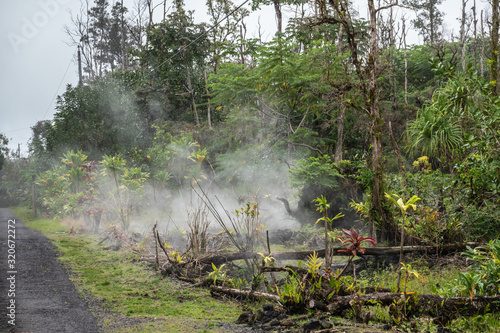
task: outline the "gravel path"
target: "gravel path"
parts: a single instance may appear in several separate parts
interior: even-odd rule
[[[92,333],[101,331],[94,316],[69,279],[68,274],[57,259],[56,247],[39,231],[28,228],[8,209],[0,208],[0,291],[0,332],[67,333],[87,332]],[[15,258],[11,256],[8,254],[15,254]]]

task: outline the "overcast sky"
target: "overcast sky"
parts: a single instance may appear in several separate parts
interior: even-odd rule
[[[31,128],[37,121],[54,118],[55,96],[63,93],[67,84],[77,84],[77,67],[74,61],[75,48],[67,45],[69,39],[63,31],[64,25],[72,25],[70,12],[77,13],[80,6],[80,0],[28,0],[14,1],[0,0],[0,131],[10,139],[10,149],[16,149],[21,143],[21,154],[26,157],[28,140],[31,136]],[[461,0],[445,0],[441,8],[445,15],[445,25],[457,36],[459,31],[457,18],[460,16]],[[270,6],[264,8],[247,20],[248,30],[257,25],[257,18],[261,17],[261,23],[267,36],[273,36],[275,28],[274,11]],[[187,8],[195,10],[195,16],[198,21],[206,21],[205,0],[185,0]],[[356,0],[357,8],[362,16],[366,16],[366,0]],[[478,10],[487,7],[485,0],[477,0]],[[419,43],[417,34],[411,34],[412,43]],[[134,0],[125,0],[125,6],[132,7]],[[236,5],[245,0],[233,0]],[[469,0],[468,7],[472,6],[473,0]],[[108,0],[111,4],[114,0]]]

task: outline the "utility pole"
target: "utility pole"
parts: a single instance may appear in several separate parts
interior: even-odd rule
[[[32,175],[32,203],[33,217],[36,218],[37,216],[36,199],[37,201],[36,188],[36,182],[35,184],[36,176],[34,175]]]
[[[81,56],[80,45],[78,45],[78,50],[77,54],[78,58],[78,69],[79,79],[78,84],[81,85],[82,83],[82,73],[81,60]]]

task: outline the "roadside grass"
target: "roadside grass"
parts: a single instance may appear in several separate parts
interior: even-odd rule
[[[222,301],[214,299],[206,289],[185,287],[179,282],[164,278],[143,262],[136,261],[133,255],[125,249],[117,251],[103,250],[96,235],[69,233],[70,228],[60,224],[57,220],[40,218],[31,219],[27,210],[17,207],[13,209],[28,227],[39,230],[57,246],[61,262],[69,268],[73,280],[80,293],[86,297],[105,331],[114,332],[226,332],[229,324],[234,322],[242,311],[239,304],[230,300]]]
[[[20,207],[14,207],[17,216],[21,217],[27,226],[41,231],[53,241],[61,255],[60,260],[73,272],[72,277],[78,289],[88,300],[105,331],[122,333],[131,332],[226,332],[232,329],[232,324],[243,310],[241,304],[228,300],[224,302],[211,297],[209,291],[205,289],[183,287],[179,282],[164,278],[124,249],[117,251],[103,250],[97,235],[70,233],[71,228],[54,219],[30,218],[30,210]],[[425,260],[418,259],[410,262],[412,266],[425,281],[412,276],[407,280],[407,292],[435,294],[463,271],[463,267],[451,265],[431,267]],[[453,321],[449,327],[454,330],[468,332],[500,332],[500,314],[491,313],[481,316],[463,317]],[[391,289],[394,293],[396,289],[397,269],[390,269],[365,271],[358,273],[357,286],[377,286]],[[372,324],[378,325],[390,323],[390,315],[387,308],[376,305],[367,309],[374,314]],[[438,332],[439,328],[428,319],[421,318],[412,329],[415,332]],[[352,328],[354,314],[349,314],[345,317],[330,317],[334,322],[347,324],[346,329]],[[356,326],[358,332],[380,332],[377,326],[369,325],[365,327]],[[273,251],[286,249],[277,246]],[[259,308],[254,303],[250,308]],[[404,324],[400,329],[405,330]]]
[[[70,228],[67,226],[62,225],[57,221],[53,219],[47,218],[42,218],[32,219],[32,212],[29,208],[22,206],[17,206],[15,207],[11,207],[11,211],[12,209],[18,217],[22,218],[24,224],[29,227],[41,231],[45,235],[49,234],[64,233],[68,232]]]

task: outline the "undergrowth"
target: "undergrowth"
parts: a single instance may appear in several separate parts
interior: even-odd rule
[[[104,250],[98,244],[98,236],[92,235],[71,233],[71,227],[61,225],[56,219],[31,219],[25,210],[17,207],[16,213],[28,227],[42,231],[57,247],[62,263],[70,269],[72,278],[81,295],[88,295],[90,304],[99,304],[93,310],[106,332],[225,332],[229,323],[234,323],[241,311],[237,304],[227,300],[223,301],[212,298],[208,290],[199,288],[188,288],[175,281],[163,277],[142,262],[138,262],[124,250],[114,251]]]
[[[61,261],[73,272],[72,277],[79,291],[84,295],[88,295],[99,305],[98,309],[108,313],[105,317],[98,317],[105,330],[112,332],[226,332],[243,310],[241,303],[225,302],[214,299],[206,289],[190,288],[168,278],[163,278],[144,263],[137,261],[127,250],[112,251],[104,250],[98,245],[99,236],[75,233],[70,225],[63,225],[57,220],[28,218],[29,211],[21,208],[15,208],[16,214],[22,217],[27,226],[40,230],[53,241],[61,255]],[[415,258],[407,261],[406,267],[409,272],[405,284],[407,293],[417,294],[438,294],[440,290],[452,280],[458,277],[465,269],[463,260],[442,259],[438,262]],[[463,317],[452,321],[448,326],[451,332],[498,332],[500,328],[500,314],[490,313],[481,316]],[[384,269],[372,269],[359,272],[357,278],[357,288],[374,287],[387,288],[394,292],[397,288],[397,270],[395,266]],[[432,322],[431,318],[419,318],[400,323],[398,330],[406,332],[438,332],[442,329]],[[386,307],[374,304],[367,309],[371,314],[370,325],[365,327],[371,331],[378,331],[377,325],[387,325],[391,323],[391,314]],[[356,313],[352,312],[341,318],[327,315],[330,321],[349,326],[358,319]],[[245,304],[244,307],[259,308],[257,304]],[[311,270],[311,262],[301,265]],[[286,286],[282,286],[279,290],[286,294]],[[314,311],[307,311],[308,315],[314,315]]]

